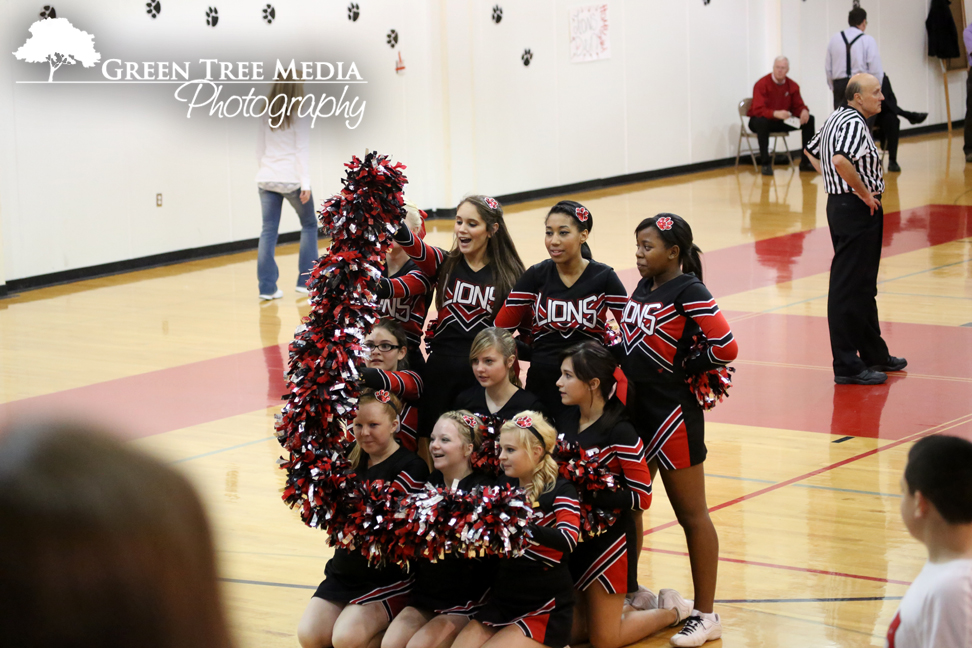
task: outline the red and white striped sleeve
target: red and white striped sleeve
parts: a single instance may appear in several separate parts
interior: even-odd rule
[[[441,249],[427,244],[420,238],[416,237],[407,227],[401,226],[395,234],[395,239],[403,249],[425,275],[430,278],[435,278],[439,268],[443,261],[446,253]]]

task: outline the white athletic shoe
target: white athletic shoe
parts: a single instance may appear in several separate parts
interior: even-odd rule
[[[660,609],[671,609],[675,611],[677,616],[676,621],[671,625],[674,626],[687,620],[693,612],[694,604],[693,600],[685,600],[675,589],[661,589],[658,594],[657,601],[657,607]]]
[[[702,617],[698,611],[693,611],[693,615],[687,619],[682,629],[670,639],[672,645],[679,647],[698,647],[709,641],[721,638],[721,620],[718,614],[714,614],[715,620],[710,620]]]
[[[625,597],[625,604],[637,610],[652,610],[658,608],[658,596],[653,592],[643,586],[639,586],[638,591]]]
[[[298,293],[305,294],[309,294],[309,290],[310,289],[305,286],[297,286],[294,290]]]
[[[284,294],[282,290],[278,289],[276,292],[271,295],[265,294],[260,294],[259,297],[262,300],[268,301],[282,298]]]

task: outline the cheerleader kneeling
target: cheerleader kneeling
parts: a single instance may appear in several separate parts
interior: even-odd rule
[[[468,558],[461,556],[447,556],[435,562],[421,560],[416,563],[414,584],[408,604],[390,625],[381,642],[381,648],[435,648],[449,645],[481,606],[491,583],[491,575],[495,568],[495,559]],[[431,432],[429,450],[435,469],[427,481],[432,486],[467,492],[478,486],[494,485],[494,477],[472,470],[471,463],[472,454],[479,450],[482,440],[482,422],[468,411],[450,411],[441,415]]]
[[[452,648],[534,648],[540,645],[561,648],[569,643],[573,614],[573,585],[566,559],[576,545],[579,531],[579,504],[575,487],[558,476],[558,467],[551,455],[556,444],[556,431],[538,412],[526,411],[504,424],[500,434],[500,463],[508,480],[524,488],[528,502],[532,504],[538,517],[529,529],[533,544],[521,557],[499,559],[495,577],[486,606],[461,630]]]
[[[298,638],[302,648],[362,648],[375,645],[396,614],[405,606],[414,579],[397,565],[371,566],[362,554],[339,547],[325,566],[325,578],[308,604],[298,625]],[[394,438],[399,426],[400,401],[387,391],[362,393],[353,426],[356,443],[349,456],[357,477],[365,481],[381,480],[391,488],[407,493],[420,492],[428,475],[428,467],[422,459],[400,446]]]

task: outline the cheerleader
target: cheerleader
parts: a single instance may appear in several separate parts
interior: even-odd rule
[[[362,648],[376,644],[394,616],[405,606],[413,579],[395,564],[382,567],[370,566],[364,555],[338,546],[325,568],[325,577],[304,612],[298,626],[298,638],[302,648]],[[400,405],[398,399],[387,391],[362,393],[353,426],[356,443],[349,456],[357,477],[366,481],[380,480],[403,493],[413,493],[421,490],[428,475],[428,468],[420,458],[403,448],[395,441]]]
[[[418,561],[416,565],[416,577],[409,604],[392,622],[382,639],[381,648],[433,648],[450,645],[482,603],[491,582],[495,561],[452,556],[434,562]],[[478,486],[492,485],[495,479],[472,469],[470,462],[473,452],[480,448],[482,423],[468,411],[453,411],[442,414],[433,429],[429,448],[435,469],[427,482],[436,487],[467,492]]]
[[[539,412],[525,411],[503,425],[500,436],[501,450],[500,460],[507,479],[524,488],[527,501],[532,503],[539,519],[530,529],[533,544],[522,557],[500,559],[487,604],[461,632],[452,648],[524,648],[542,645],[558,648],[566,646],[570,637],[574,598],[571,578],[566,559],[577,543],[579,528],[579,506],[576,491],[570,483],[558,476],[558,467],[551,454],[556,444],[556,431]]]
[[[481,331],[476,335],[470,348],[469,361],[478,384],[461,393],[455,401],[455,408],[468,410],[477,415],[506,422],[518,413],[527,410],[542,410],[542,405],[537,397],[529,391],[522,389],[518,373],[517,348],[512,334],[504,329],[492,327]]]
[[[622,403],[613,395],[616,385],[615,373],[617,363],[610,351],[597,342],[585,342],[570,348],[565,353],[557,386],[566,408],[559,424],[562,442],[579,445],[582,452],[595,451],[616,478],[617,491],[597,490],[581,496],[586,502],[598,508],[620,510],[614,523],[604,532],[592,538],[585,538],[570,556],[569,566],[579,600],[573,642],[589,639],[594,648],[616,648],[636,642],[665,627],[684,621],[692,611],[692,605],[664,590],[658,601],[658,609],[624,611],[625,593],[636,590],[637,547],[632,512],[638,515],[651,504],[651,477],[645,461],[643,444],[626,415]]]
[[[593,216],[582,204],[572,201],[561,201],[551,208],[545,220],[545,245],[550,258],[528,269],[513,288],[496,318],[496,325],[511,330],[521,327],[528,330],[533,342],[533,351],[525,387],[540,398],[545,410],[556,420],[564,409],[556,384],[560,374],[560,355],[570,346],[589,339],[604,341],[608,310],[619,320],[628,297],[625,288],[612,268],[604,264],[591,260],[586,242],[593,225]]]
[[[421,351],[421,341],[425,320],[432,294],[432,286],[428,278],[408,256],[397,242],[393,242],[385,257],[384,278],[380,281],[377,293],[380,299],[379,308],[382,315],[398,322],[404,330],[408,340],[408,363],[412,370],[420,374],[426,361]],[[422,213],[413,203],[406,201],[405,206],[406,212],[405,225],[414,236],[420,237],[424,235],[424,223]]]
[[[636,229],[636,264],[642,277],[624,310],[621,325],[626,355],[622,369],[629,378],[627,405],[632,421],[646,445],[646,457],[653,472],[660,470],[666,492],[686,536],[695,592],[694,611],[680,632],[670,639],[675,646],[699,646],[722,635],[720,617],[713,612],[718,560],[718,536],[707,511],[703,463],[706,457],[703,411],[686,383],[686,376],[724,365],[736,358],[737,346],[728,324],[702,280],[700,249],[694,244],[691,228],[681,217],[673,214],[662,214],[643,220]],[[707,342],[707,352],[686,359],[694,336],[702,334]]]
[[[428,326],[432,337],[428,344],[430,352],[424,374],[426,386],[425,395],[419,417],[419,436],[427,438],[439,416],[452,407],[457,395],[476,383],[468,361],[470,345],[478,331],[491,326],[496,313],[512,287],[523,272],[523,266],[506,226],[501,205],[493,198],[482,196],[469,196],[459,204],[454,227],[455,243],[449,252],[427,245],[403,226],[394,236],[405,251],[436,286],[435,302],[438,313],[436,324]]]
[[[367,366],[360,372],[365,386],[374,390],[389,390],[402,402],[402,408],[399,418],[401,424],[396,438],[400,445],[410,452],[417,452],[417,429],[418,409],[415,405],[423,392],[423,381],[416,372],[410,371],[408,338],[402,327],[391,319],[380,319],[362,345],[367,357]]]

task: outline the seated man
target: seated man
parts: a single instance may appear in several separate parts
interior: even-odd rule
[[[768,153],[769,133],[793,131],[797,129],[783,121],[792,117],[798,117],[801,125],[803,149],[815,135],[814,119],[801,98],[799,85],[786,76],[789,70],[789,63],[787,57],[781,56],[775,59],[772,73],[765,76],[754,84],[752,104],[748,113],[750,129],[757,134],[762,164],[762,175],[772,175],[772,160]],[[815,171],[803,152],[800,167],[801,171]]]

